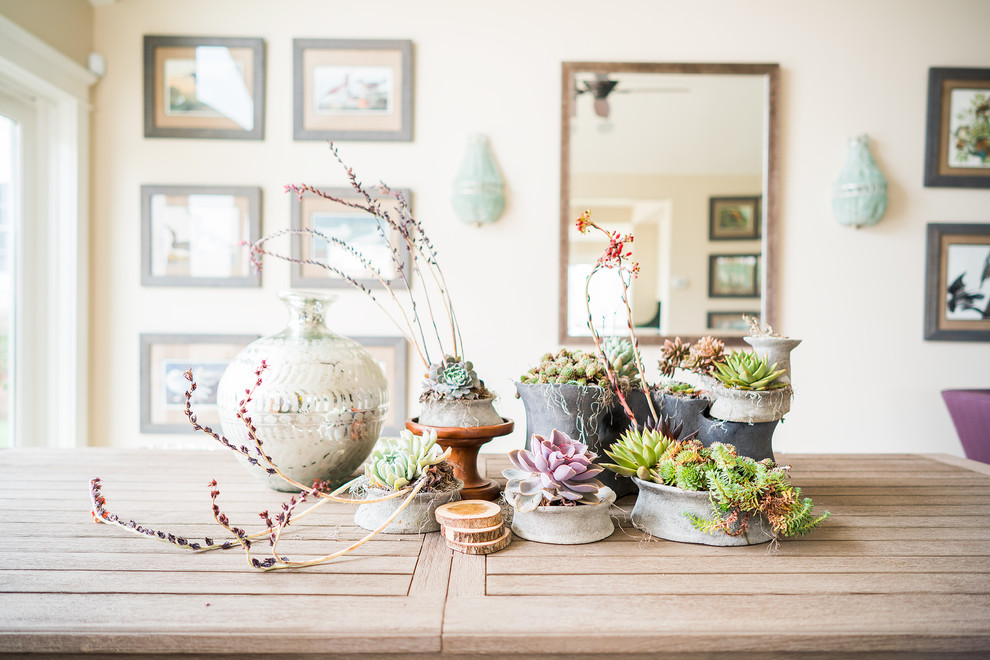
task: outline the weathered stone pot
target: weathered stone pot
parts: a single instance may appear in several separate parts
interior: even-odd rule
[[[716,516],[716,512],[710,501],[708,491],[689,491],[632,477],[640,491],[631,515],[632,522],[639,529],[653,536],[667,540],[716,546],[738,546],[765,543],[772,539],[771,527],[762,516],[750,517],[748,530],[736,536],[720,531],[710,533],[697,530],[685,513],[709,519]]]
[[[708,413],[713,418],[727,421],[748,423],[767,422],[779,420],[789,411],[793,390],[789,385],[781,388],[763,391],[743,390],[716,385],[711,387],[711,392],[715,398]]]
[[[784,369],[785,373],[778,377],[779,382],[791,384],[791,370],[790,353],[802,340],[783,337],[757,337],[747,336],[742,339],[752,346],[755,353],[761,357],[766,357],[771,365],[776,362],[778,369]]]
[[[459,481],[456,488],[440,492],[419,492],[413,499],[382,532],[393,534],[412,534],[434,532],[441,530],[435,516],[436,508],[446,503],[459,500],[461,483]],[[380,502],[361,504],[354,515],[355,524],[367,530],[376,530],[401,506],[407,496],[402,496]],[[379,488],[367,488],[367,499],[375,499],[387,496],[391,491]]]
[[[585,444],[601,458],[605,458],[604,449],[610,447],[629,426],[628,420],[615,397],[608,391],[600,387],[562,384],[527,384],[516,382],[516,387],[526,411],[526,444],[535,433],[548,438],[554,429]],[[629,479],[604,471],[598,478],[620,497],[635,492],[635,488]],[[641,408],[646,409],[645,398],[640,392],[638,398],[642,401],[643,406],[635,405],[634,411],[639,417]]]
[[[699,418],[700,424],[698,438],[704,446],[709,447],[715,443],[731,444],[736,447],[738,455],[749,457],[755,460],[774,459],[772,444],[772,437],[778,421],[750,423],[732,422],[712,418],[703,414]]]
[[[429,401],[421,402],[420,407],[419,423],[425,426],[453,428],[460,428],[486,426],[501,424],[503,420],[494,408],[494,397],[484,399],[442,399],[438,401]]]
[[[514,533],[521,538],[542,543],[555,544],[583,544],[599,541],[611,535],[614,530],[614,524],[610,515],[610,507],[617,495],[607,486],[599,490],[600,503],[596,504],[582,504],[575,506],[539,506],[535,510],[526,512],[514,511],[511,528]]]
[[[702,420],[706,411],[712,402],[708,398],[679,396],[667,393],[659,393],[654,400],[660,414],[668,416],[676,424],[682,424],[681,438],[701,429]]]

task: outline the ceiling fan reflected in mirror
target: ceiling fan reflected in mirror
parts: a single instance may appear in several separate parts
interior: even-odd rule
[[[604,119],[609,119],[610,109],[608,98],[613,93],[627,94],[632,93],[689,93],[691,88],[681,87],[622,88],[619,80],[610,79],[608,73],[600,73],[590,80],[576,80],[575,91],[575,97],[585,94],[591,94],[593,101],[593,108],[596,115]]]

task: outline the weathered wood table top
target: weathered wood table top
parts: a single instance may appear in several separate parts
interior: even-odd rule
[[[772,555],[766,546],[720,548],[653,540],[631,527],[626,516],[633,498],[623,498],[616,513],[621,526],[607,541],[581,546],[550,546],[516,539],[507,550],[487,557],[451,553],[437,534],[378,537],[332,565],[266,573],[249,568],[241,550],[193,553],[92,521],[88,479],[101,476],[108,508],[119,516],[194,539],[222,534],[212,519],[208,481],[218,479],[221,504],[233,523],[258,530],[258,512],[285,500],[246,474],[231,454],[212,452],[89,449],[85,450],[0,450],[0,654],[185,655],[372,657],[399,653],[459,657],[627,657],[785,657],[863,653],[873,657],[990,657],[990,466],[945,456],[897,455],[780,455],[777,460],[791,464],[793,481],[834,517],[806,537],[784,541]],[[352,523],[353,506],[330,503],[289,529],[279,551],[295,559],[324,555],[363,535]],[[483,472],[496,477],[508,461],[487,456]]]

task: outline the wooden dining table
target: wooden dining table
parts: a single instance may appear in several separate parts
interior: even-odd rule
[[[190,541],[224,536],[212,517],[209,481],[217,479],[220,505],[233,523],[255,532],[263,527],[258,512],[276,509],[289,495],[268,490],[226,452],[92,448],[71,450],[12,449],[0,451],[0,654],[22,657],[146,657],[155,653],[190,657],[479,658],[677,658],[990,657],[990,465],[940,454],[777,455],[778,462],[790,464],[792,481],[832,516],[808,535],[768,545],[726,548],[662,541],[641,533],[627,518],[635,496],[623,497],[614,510],[616,530],[606,541],[585,545],[546,545],[515,538],[506,550],[483,557],[452,552],[438,533],[379,536],[330,564],[268,573],[251,568],[242,549],[196,552],[93,521],[89,479],[99,476],[109,512]],[[354,505],[331,502],[287,528],[278,548],[293,560],[332,553],[366,534],[353,523]],[[481,456],[482,473],[497,478],[508,463],[504,455]]]

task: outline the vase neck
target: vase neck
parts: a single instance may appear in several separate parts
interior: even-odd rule
[[[316,334],[324,334],[328,332],[325,321],[327,308],[336,300],[337,296],[332,294],[290,291],[279,293],[279,296],[289,309],[289,322],[284,334],[302,336]]]

